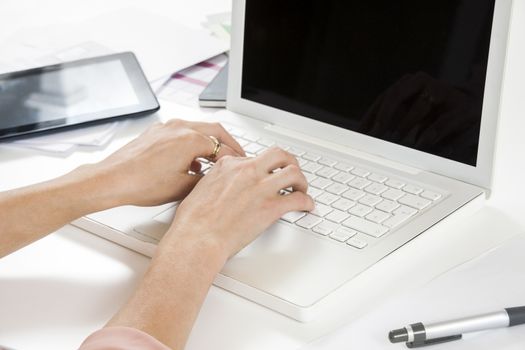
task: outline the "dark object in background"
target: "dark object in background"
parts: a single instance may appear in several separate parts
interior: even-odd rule
[[[227,63],[217,75],[209,84],[204,91],[200,94],[199,99],[199,105],[202,107],[226,107],[226,103],[228,82],[228,70],[229,64]]]
[[[69,62],[0,75],[0,139],[19,137],[66,127],[73,127],[126,117],[135,117],[156,111],[160,106],[134,54],[127,52]]]

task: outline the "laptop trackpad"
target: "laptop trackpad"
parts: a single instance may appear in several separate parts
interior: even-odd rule
[[[369,260],[363,257],[364,251],[359,251],[344,244],[319,235],[310,231],[303,230],[294,225],[278,222],[272,226],[257,239],[228,261],[221,274],[234,280],[302,307],[309,306],[322,298],[367,267],[365,263]],[[174,206],[156,216],[154,220],[143,225],[136,227],[135,231],[160,240],[171,223],[176,207]]]
[[[362,252],[340,243],[285,223],[278,222],[272,226],[255,241],[229,260],[221,273],[232,279],[303,307],[311,305],[331,292],[364,268],[362,256]]]

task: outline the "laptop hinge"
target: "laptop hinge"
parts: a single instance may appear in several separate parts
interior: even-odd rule
[[[389,167],[407,173],[415,175],[423,171],[422,170],[399,163],[380,156],[361,151],[353,148],[338,144],[325,140],[317,138],[313,136],[295,131],[284,127],[273,124],[270,124],[265,127],[265,130],[271,132],[284,136],[289,137],[330,149],[347,154],[351,155],[355,157],[379,164],[380,165]]]

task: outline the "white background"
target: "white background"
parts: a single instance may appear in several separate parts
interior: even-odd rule
[[[0,261],[0,344],[18,349],[73,349],[91,332],[102,326],[128,297],[148,265],[148,259],[75,228],[68,226],[58,232]],[[215,287],[211,289],[188,344],[188,349],[295,349],[372,309],[375,304],[385,301],[396,292],[403,292],[403,286],[393,285],[382,289],[371,281],[373,276],[387,276],[390,271],[404,260],[417,259],[432,261],[442,259],[435,251],[436,244],[445,244],[428,236],[419,238],[383,262],[355,287],[363,291],[339,309],[310,324],[301,324]],[[486,208],[457,228],[457,232],[449,232],[449,237],[462,234],[490,241],[487,237],[516,233],[525,227],[523,174],[525,175],[525,143],[523,139],[525,104],[525,0],[515,0],[502,105],[501,130],[498,146],[495,191]],[[0,41],[12,35],[19,29],[54,23],[60,20],[76,21],[125,6],[135,6],[168,16],[178,21],[197,28],[209,13],[229,11],[230,2],[223,0],[116,1],[98,0],[85,1],[75,0],[1,0],[0,5]],[[65,173],[82,163],[96,161],[121,145],[150,121],[145,120],[129,126],[106,151],[73,154],[65,160],[0,146],[0,191],[44,180]],[[484,230],[481,224],[469,226],[469,220],[493,222],[497,219],[500,224],[495,230],[493,226]],[[452,240],[449,249],[461,252]],[[468,341],[463,344],[468,350]],[[366,342],[360,347],[366,349]]]

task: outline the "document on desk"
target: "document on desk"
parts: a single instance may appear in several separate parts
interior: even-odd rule
[[[38,65],[47,65],[69,59],[65,57],[54,57],[56,52],[77,46],[83,43],[93,43],[99,48],[105,48],[110,52],[132,51],[136,54],[149,81],[153,81],[169,75],[220,54],[229,49],[229,43],[211,36],[207,30],[189,28],[165,17],[132,8],[128,8],[114,12],[110,12],[79,23],[65,22],[50,26],[19,31],[10,39],[0,45],[0,51],[3,55],[0,59],[0,69],[22,69]],[[96,51],[79,53],[69,50],[72,59],[90,57],[97,53]],[[42,57],[47,57],[44,63]]]
[[[335,332],[313,342],[300,350],[338,350],[361,349],[371,350],[398,349],[406,349],[405,343],[391,344],[388,339],[388,331],[418,322],[436,322],[489,312],[507,307],[518,306],[525,304],[525,234],[515,237],[498,247],[491,250],[477,258],[455,268],[439,276],[423,286],[390,301]],[[428,350],[471,350],[521,350],[525,348],[525,328],[518,326],[512,328],[506,328],[464,335],[462,340],[431,346]]]

